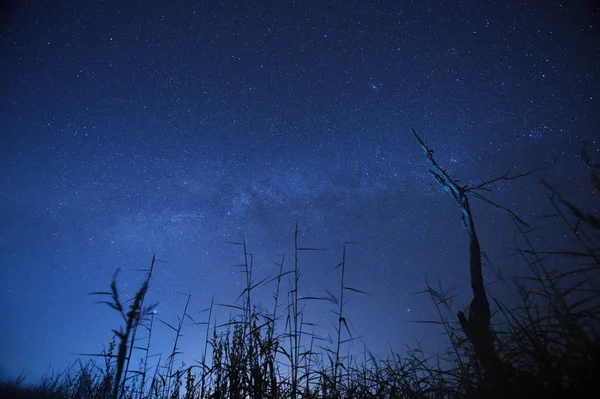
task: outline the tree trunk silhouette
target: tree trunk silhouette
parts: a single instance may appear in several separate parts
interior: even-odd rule
[[[485,379],[484,383],[487,393],[501,395],[506,385],[502,365],[494,349],[494,336],[490,324],[491,313],[483,279],[480,247],[471,211],[466,188],[457,184],[435,160],[433,156],[433,152],[424,142],[413,129],[413,133],[420,144],[432,167],[429,172],[445,191],[449,193],[461,208],[463,226],[467,232],[470,242],[469,248],[470,256],[469,267],[473,299],[469,307],[468,318],[461,310],[457,315],[462,329],[466,337],[473,347],[476,356],[484,371]]]

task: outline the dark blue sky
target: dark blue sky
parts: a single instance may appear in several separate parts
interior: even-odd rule
[[[201,320],[213,294],[218,303],[234,303],[245,282],[235,266],[242,259],[238,248],[225,243],[244,235],[255,258],[256,281],[277,271],[273,264],[286,252],[290,267],[295,222],[300,223],[302,245],[328,249],[301,256],[300,295],[319,295],[338,290],[339,277],[336,269],[344,240],[358,241],[348,252],[347,284],[375,294],[371,297],[355,297],[347,308],[349,323],[371,351],[382,354],[422,340],[425,347],[438,348],[442,339],[434,326],[409,322],[437,318],[431,300],[413,293],[424,288],[426,279],[454,289],[456,309],[469,305],[466,237],[455,204],[425,173],[427,164],[409,129],[413,126],[434,149],[438,160],[460,179],[476,183],[510,171],[518,173],[559,160],[552,169],[516,182],[498,185],[490,196],[544,231],[535,242],[541,249],[561,245],[563,234],[539,217],[550,209],[538,180],[543,177],[591,211],[597,206],[580,153],[584,140],[596,141],[600,124],[600,51],[598,10],[587,2],[513,1],[179,1],[66,1],[15,2],[3,7],[0,36],[0,373],[14,375],[28,369],[34,377],[51,368],[61,369],[76,359],[75,352],[98,352],[109,340],[120,319],[87,293],[107,289],[115,268],[123,268],[119,281],[124,292],[132,294],[143,276],[131,270],[147,266],[155,253],[160,260],[151,283],[149,301],[158,303],[158,316],[173,324],[185,305],[185,294],[192,294],[190,314]],[[504,258],[514,245],[515,231],[509,217],[477,201],[473,205],[483,247],[494,267],[510,275],[526,268],[517,258]],[[187,364],[199,358],[203,331],[187,325],[182,346]],[[320,334],[327,335],[335,318],[329,305],[309,303],[306,318],[321,324]],[[153,352],[167,351],[173,337],[168,328],[158,326]],[[273,285],[264,287],[256,300],[270,309]],[[229,310],[219,310],[216,320],[226,322]],[[494,274],[486,268],[487,282],[494,283]]]

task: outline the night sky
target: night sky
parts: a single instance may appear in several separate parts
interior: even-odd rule
[[[434,305],[426,296],[414,294],[430,283],[452,289],[455,311],[470,304],[467,238],[461,226],[459,208],[426,173],[427,162],[409,128],[414,127],[435,151],[436,159],[461,181],[476,183],[510,172],[519,173],[558,161],[552,168],[520,180],[497,184],[488,197],[510,208],[541,231],[534,241],[540,250],[567,244],[563,232],[542,216],[551,211],[539,179],[544,178],[590,212],[599,209],[581,153],[585,140],[597,155],[600,120],[600,13],[590,2],[516,1],[153,1],[62,1],[2,2],[0,38],[0,376],[17,375],[26,370],[36,379],[46,371],[63,369],[77,359],[77,353],[97,353],[107,346],[121,319],[89,292],[108,290],[114,270],[121,268],[118,280],[122,295],[134,293],[144,276],[133,269],[147,268],[154,254],[158,259],[147,301],[158,304],[156,316],[173,325],[191,293],[190,315],[201,321],[213,295],[216,303],[234,304],[246,281],[236,265],[243,259],[240,247],[226,243],[244,236],[254,259],[254,281],[275,275],[282,254],[286,254],[286,269],[291,268],[295,222],[299,222],[301,245],[325,250],[300,254],[300,296],[312,296],[339,291],[339,262],[344,241],[358,242],[348,248],[347,284],[374,296],[353,295],[345,310],[354,335],[363,337],[349,349],[362,352],[363,345],[380,356],[418,343],[432,350],[446,346],[437,326],[414,322],[438,319]],[[472,202],[483,249],[492,262],[484,268],[491,291],[507,293],[493,272],[525,273],[525,264],[510,255],[519,237],[509,216],[479,201]],[[326,338],[336,320],[329,303],[308,302],[305,319],[321,325],[316,331]],[[200,358],[205,328],[186,325],[181,346],[187,365]],[[169,354],[173,333],[159,324],[151,352]],[[271,310],[273,283],[256,291],[256,304]],[[228,321],[230,308],[217,308],[217,324]]]

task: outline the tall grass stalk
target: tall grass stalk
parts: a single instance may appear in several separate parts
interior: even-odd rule
[[[114,273],[110,288],[111,292],[93,292],[92,295],[96,295],[109,296],[112,301],[100,301],[119,312],[123,319],[126,326],[117,330],[113,330],[114,334],[119,338],[119,344],[117,354],[117,359],[114,384],[112,392],[112,398],[117,399],[124,390],[124,384],[128,369],[126,367],[129,363],[129,358],[128,353],[131,354],[131,349],[135,344],[134,338],[132,332],[136,330],[139,323],[143,316],[149,313],[153,310],[154,306],[143,308],[143,304],[148,288],[155,260],[154,256],[146,278],[142,285],[134,297],[132,303],[129,307],[129,311],[126,312],[119,298],[116,282],[118,270]],[[130,336],[133,340],[129,342]],[[128,350],[128,344],[130,349]]]

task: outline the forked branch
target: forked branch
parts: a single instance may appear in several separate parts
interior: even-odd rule
[[[463,225],[470,239],[470,276],[473,299],[470,305],[468,318],[462,311],[457,315],[464,333],[471,343],[480,362],[485,371],[486,383],[498,386],[502,380],[501,364],[495,352],[493,342],[493,334],[490,324],[491,313],[489,303],[485,289],[482,272],[481,251],[468,199],[469,188],[458,184],[437,162],[433,156],[433,150],[429,148],[413,128],[412,132],[420,144],[432,168],[429,172],[444,191],[448,192],[461,208]]]

